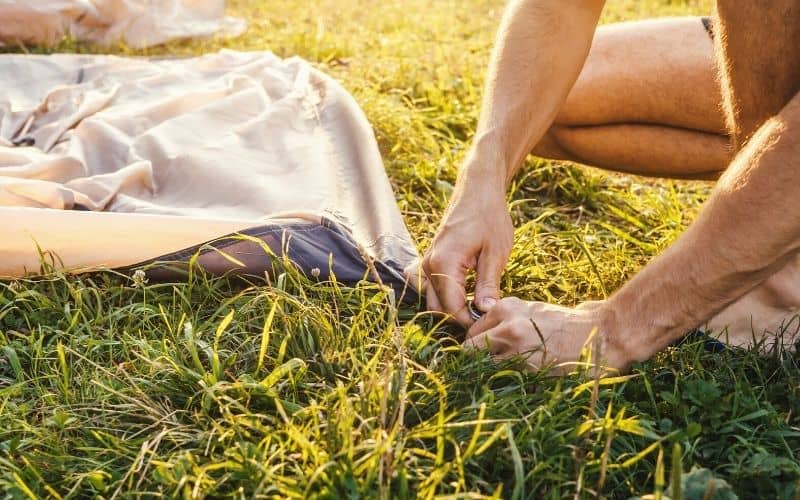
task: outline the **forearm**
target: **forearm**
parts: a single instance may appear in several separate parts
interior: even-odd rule
[[[740,153],[719,182],[699,217],[676,242],[609,299],[606,332],[634,359],[645,359],[681,337],[686,331],[703,323],[771,275],[800,249],[800,197],[795,193],[800,182],[800,96],[796,96],[777,117],[766,123]]]
[[[526,156],[549,128],[575,82],[586,60],[604,0],[516,0],[509,4],[500,27],[488,73],[481,114],[470,154],[459,177],[460,186],[475,178],[480,178],[480,184],[492,183],[503,190]]]

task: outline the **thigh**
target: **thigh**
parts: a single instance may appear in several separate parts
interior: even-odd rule
[[[719,34],[717,38],[718,51],[722,68],[721,75],[730,130],[733,134],[737,145],[741,145],[767,119],[777,114],[800,89],[800,0],[772,0],[768,2],[751,0],[717,0],[718,17],[716,21]]]
[[[720,88],[716,78],[713,44],[699,17],[658,19],[614,24],[599,27],[585,66],[556,120],[556,124],[566,126],[587,126],[620,123],[641,123],[662,125],[714,133],[725,133],[725,121],[721,106]]]

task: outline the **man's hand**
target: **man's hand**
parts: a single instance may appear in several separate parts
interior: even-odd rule
[[[486,312],[499,297],[499,279],[512,245],[513,230],[505,201],[505,190],[514,173],[551,125],[579,74],[588,54],[604,0],[512,0],[508,4],[500,27],[488,72],[480,117],[467,162],[461,169],[451,205],[430,250],[423,260],[423,269],[428,280],[427,293],[429,309],[447,312],[465,327],[472,323],[467,309],[465,285],[468,269],[477,271],[476,300],[478,308]]]
[[[536,370],[546,365],[554,365],[557,372],[566,372],[580,360],[581,351],[588,341],[591,346],[602,346],[599,352],[592,352],[592,363],[614,370],[625,370],[632,361],[612,324],[605,301],[582,304],[576,308],[569,308],[538,302],[528,302],[512,297],[502,300],[469,329],[465,345],[472,348],[487,349],[498,358],[505,359],[521,355],[529,369]],[[589,338],[594,331],[595,337]],[[596,344],[591,340],[600,340]]]
[[[430,248],[423,259],[422,267],[428,282],[426,293],[428,309],[450,314],[462,326],[469,326],[472,322],[466,307],[466,280],[469,269],[476,270],[475,302],[479,309],[487,312],[499,299],[499,282],[513,243],[514,230],[508,211],[502,187],[494,190],[472,183],[477,189],[463,191],[453,202]]]

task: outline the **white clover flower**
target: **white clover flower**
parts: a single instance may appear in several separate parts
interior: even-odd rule
[[[141,287],[148,283],[148,279],[146,278],[146,274],[143,270],[139,269],[133,273],[132,278],[134,282],[134,287]]]

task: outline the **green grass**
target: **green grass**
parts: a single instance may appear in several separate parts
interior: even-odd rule
[[[396,307],[391,296],[372,284],[349,289],[333,284],[312,284],[288,268],[271,285],[235,284],[196,275],[177,283],[145,284],[110,272],[70,278],[53,272],[43,279],[0,283],[0,491],[10,498],[61,497],[326,497],[330,498],[391,497],[623,498],[656,493],[694,467],[708,468],[743,498],[800,498],[800,361],[781,349],[764,356],[736,349],[713,355],[696,343],[670,349],[632,370],[630,378],[598,382],[580,373],[560,378],[524,373],[459,349],[458,333],[424,314]],[[422,249],[429,245],[475,123],[483,72],[503,2],[482,0],[333,1],[237,0],[230,11],[247,16],[251,29],[239,39],[181,43],[144,51],[115,47],[122,54],[194,54],[227,47],[302,56],[340,79],[356,97],[374,125],[400,205]],[[530,159],[508,195],[519,231],[504,283],[504,293],[567,304],[605,296],[678,235],[708,193],[709,184],[661,182],[611,175],[587,168]],[[605,22],[649,16],[709,12],[711,1],[611,0],[604,15]],[[703,498],[704,478],[684,474],[685,498]],[[65,41],[56,50],[96,52],[100,49]]]

